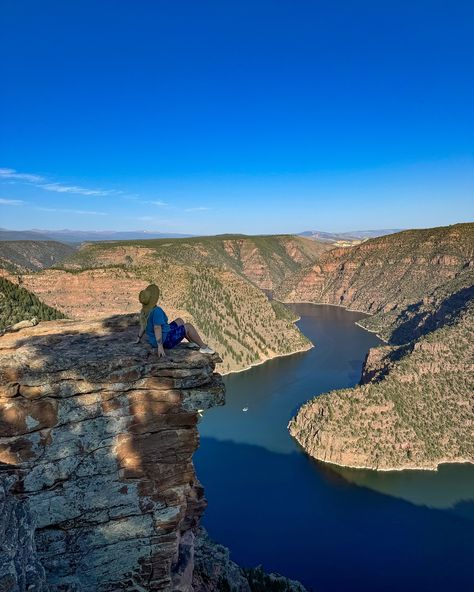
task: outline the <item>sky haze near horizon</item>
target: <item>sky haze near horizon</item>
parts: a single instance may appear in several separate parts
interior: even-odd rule
[[[3,0],[0,10],[0,52],[4,83],[0,99],[0,228],[143,230],[191,234],[299,232],[304,230],[343,231],[359,229],[430,227],[474,220],[474,2],[422,0],[394,2],[336,0],[332,2],[275,0],[182,2],[106,0],[100,1]]]

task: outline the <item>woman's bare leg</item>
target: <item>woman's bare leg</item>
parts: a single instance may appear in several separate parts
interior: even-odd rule
[[[195,343],[200,346],[199,347],[203,348],[207,346],[206,345],[201,338],[199,334],[195,328],[191,323],[184,323],[184,325],[186,333],[186,338],[190,341]]]
[[[174,319],[173,323],[174,322],[179,326],[186,326],[186,324],[182,318],[178,317],[179,318]],[[194,343],[188,336],[186,332],[185,338],[188,342],[193,343]]]

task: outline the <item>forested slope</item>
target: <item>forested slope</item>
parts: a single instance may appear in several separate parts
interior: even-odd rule
[[[18,322],[35,318],[39,321],[64,318],[64,314],[42,302],[37,296],[24,288],[14,284],[5,278],[0,277],[0,331],[4,330],[8,327]]]

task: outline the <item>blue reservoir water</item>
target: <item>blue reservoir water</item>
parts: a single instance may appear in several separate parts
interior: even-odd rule
[[[365,315],[330,306],[302,304],[292,306],[301,317],[298,326],[317,346],[308,352],[273,360],[245,372],[226,376],[227,398],[225,407],[208,410],[200,423],[201,445],[195,456],[196,472],[205,488],[209,503],[203,522],[212,538],[230,548],[232,558],[242,566],[263,565],[267,571],[276,571],[300,581],[315,592],[365,591],[474,591],[474,467],[467,465],[443,465],[438,472],[413,471],[382,473],[333,467],[309,459],[288,434],[287,423],[302,403],[320,393],[357,384],[367,349],[378,344],[379,339],[354,324]]]

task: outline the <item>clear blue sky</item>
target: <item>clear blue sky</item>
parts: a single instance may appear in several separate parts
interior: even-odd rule
[[[204,233],[236,232],[257,233],[433,226],[474,219],[474,2],[470,0],[330,0],[148,1],[140,0],[2,0],[0,8],[0,55],[3,85],[0,94],[0,226],[9,228],[146,229],[154,231]]]

